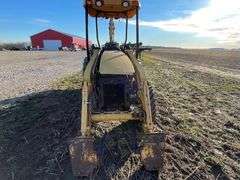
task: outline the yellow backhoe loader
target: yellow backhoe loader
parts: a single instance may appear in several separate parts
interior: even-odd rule
[[[86,41],[87,49],[87,57],[84,64],[83,73],[82,100],[81,121],[80,134],[82,135],[71,140],[69,148],[74,176],[79,177],[90,177],[99,166],[99,159],[94,149],[94,139],[91,133],[91,125],[95,123],[104,122],[112,122],[116,121],[120,122],[133,121],[137,123],[141,123],[143,128],[142,143],[140,151],[142,162],[146,170],[153,171],[159,170],[163,165],[163,151],[165,138],[164,134],[154,132],[155,108],[152,88],[150,88],[138,58],[139,56],[139,16],[140,2],[137,0],[85,0]],[[126,33],[125,44],[120,45],[114,41],[114,19],[126,19]],[[109,19],[109,31],[110,41],[104,45],[100,46],[98,35],[98,18],[102,18]],[[134,50],[126,46],[128,31],[128,19],[132,18],[136,15],[136,46]],[[90,48],[88,41],[89,37],[88,32],[89,16],[95,17],[96,23],[96,32],[98,47],[94,47]]]

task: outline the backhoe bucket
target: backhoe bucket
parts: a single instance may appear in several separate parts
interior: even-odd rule
[[[79,137],[72,140],[71,140],[69,148],[71,159],[73,174],[76,177],[91,177],[97,168],[98,166],[98,161],[96,152],[94,149],[94,139],[90,138],[83,137]]]
[[[141,159],[144,166],[147,171],[158,171],[162,169],[164,162],[164,152],[165,138],[165,134],[159,133],[157,134],[145,134],[142,138],[142,143],[141,150],[140,155],[141,153]]]

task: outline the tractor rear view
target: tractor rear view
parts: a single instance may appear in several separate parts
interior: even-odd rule
[[[139,12],[140,4],[138,0],[85,0],[85,10],[87,49],[87,57],[84,64],[83,76],[82,97],[81,124],[80,132],[81,136],[77,137],[71,141],[69,149],[71,158],[73,173],[76,177],[91,177],[99,166],[99,159],[95,150],[94,139],[92,135],[91,126],[96,123],[105,122],[120,122],[135,121],[142,124],[142,134],[140,136],[142,140],[140,152],[142,162],[146,170],[153,171],[159,170],[163,165],[163,151],[165,138],[164,134],[154,132],[155,108],[152,89],[147,81],[142,68],[138,60],[139,54]],[[114,19],[126,19],[126,35],[124,44],[120,45],[114,41],[114,34],[115,28],[114,23]],[[109,42],[102,46],[99,44],[98,25],[98,18],[104,18],[109,19]],[[126,44],[128,35],[128,19],[132,18],[136,15],[136,46],[135,50],[127,48]],[[88,21],[90,15],[96,19],[96,32],[98,47],[89,48],[88,39]]]

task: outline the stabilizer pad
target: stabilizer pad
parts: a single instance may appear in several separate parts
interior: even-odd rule
[[[93,138],[79,137],[70,141],[69,149],[70,153],[72,166],[73,174],[76,177],[91,177],[97,168],[98,166],[98,160],[96,152],[94,146],[94,140]]]
[[[142,162],[146,170],[151,171],[157,171],[161,170],[164,164],[164,157],[165,139],[166,135],[162,133],[158,133],[156,134],[146,134],[142,136],[141,152],[140,153]]]

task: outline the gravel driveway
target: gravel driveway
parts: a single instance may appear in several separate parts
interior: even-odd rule
[[[50,84],[53,81],[64,76],[81,71],[83,61],[85,56],[85,52],[0,52],[0,101],[22,96],[29,94],[51,89]]]

